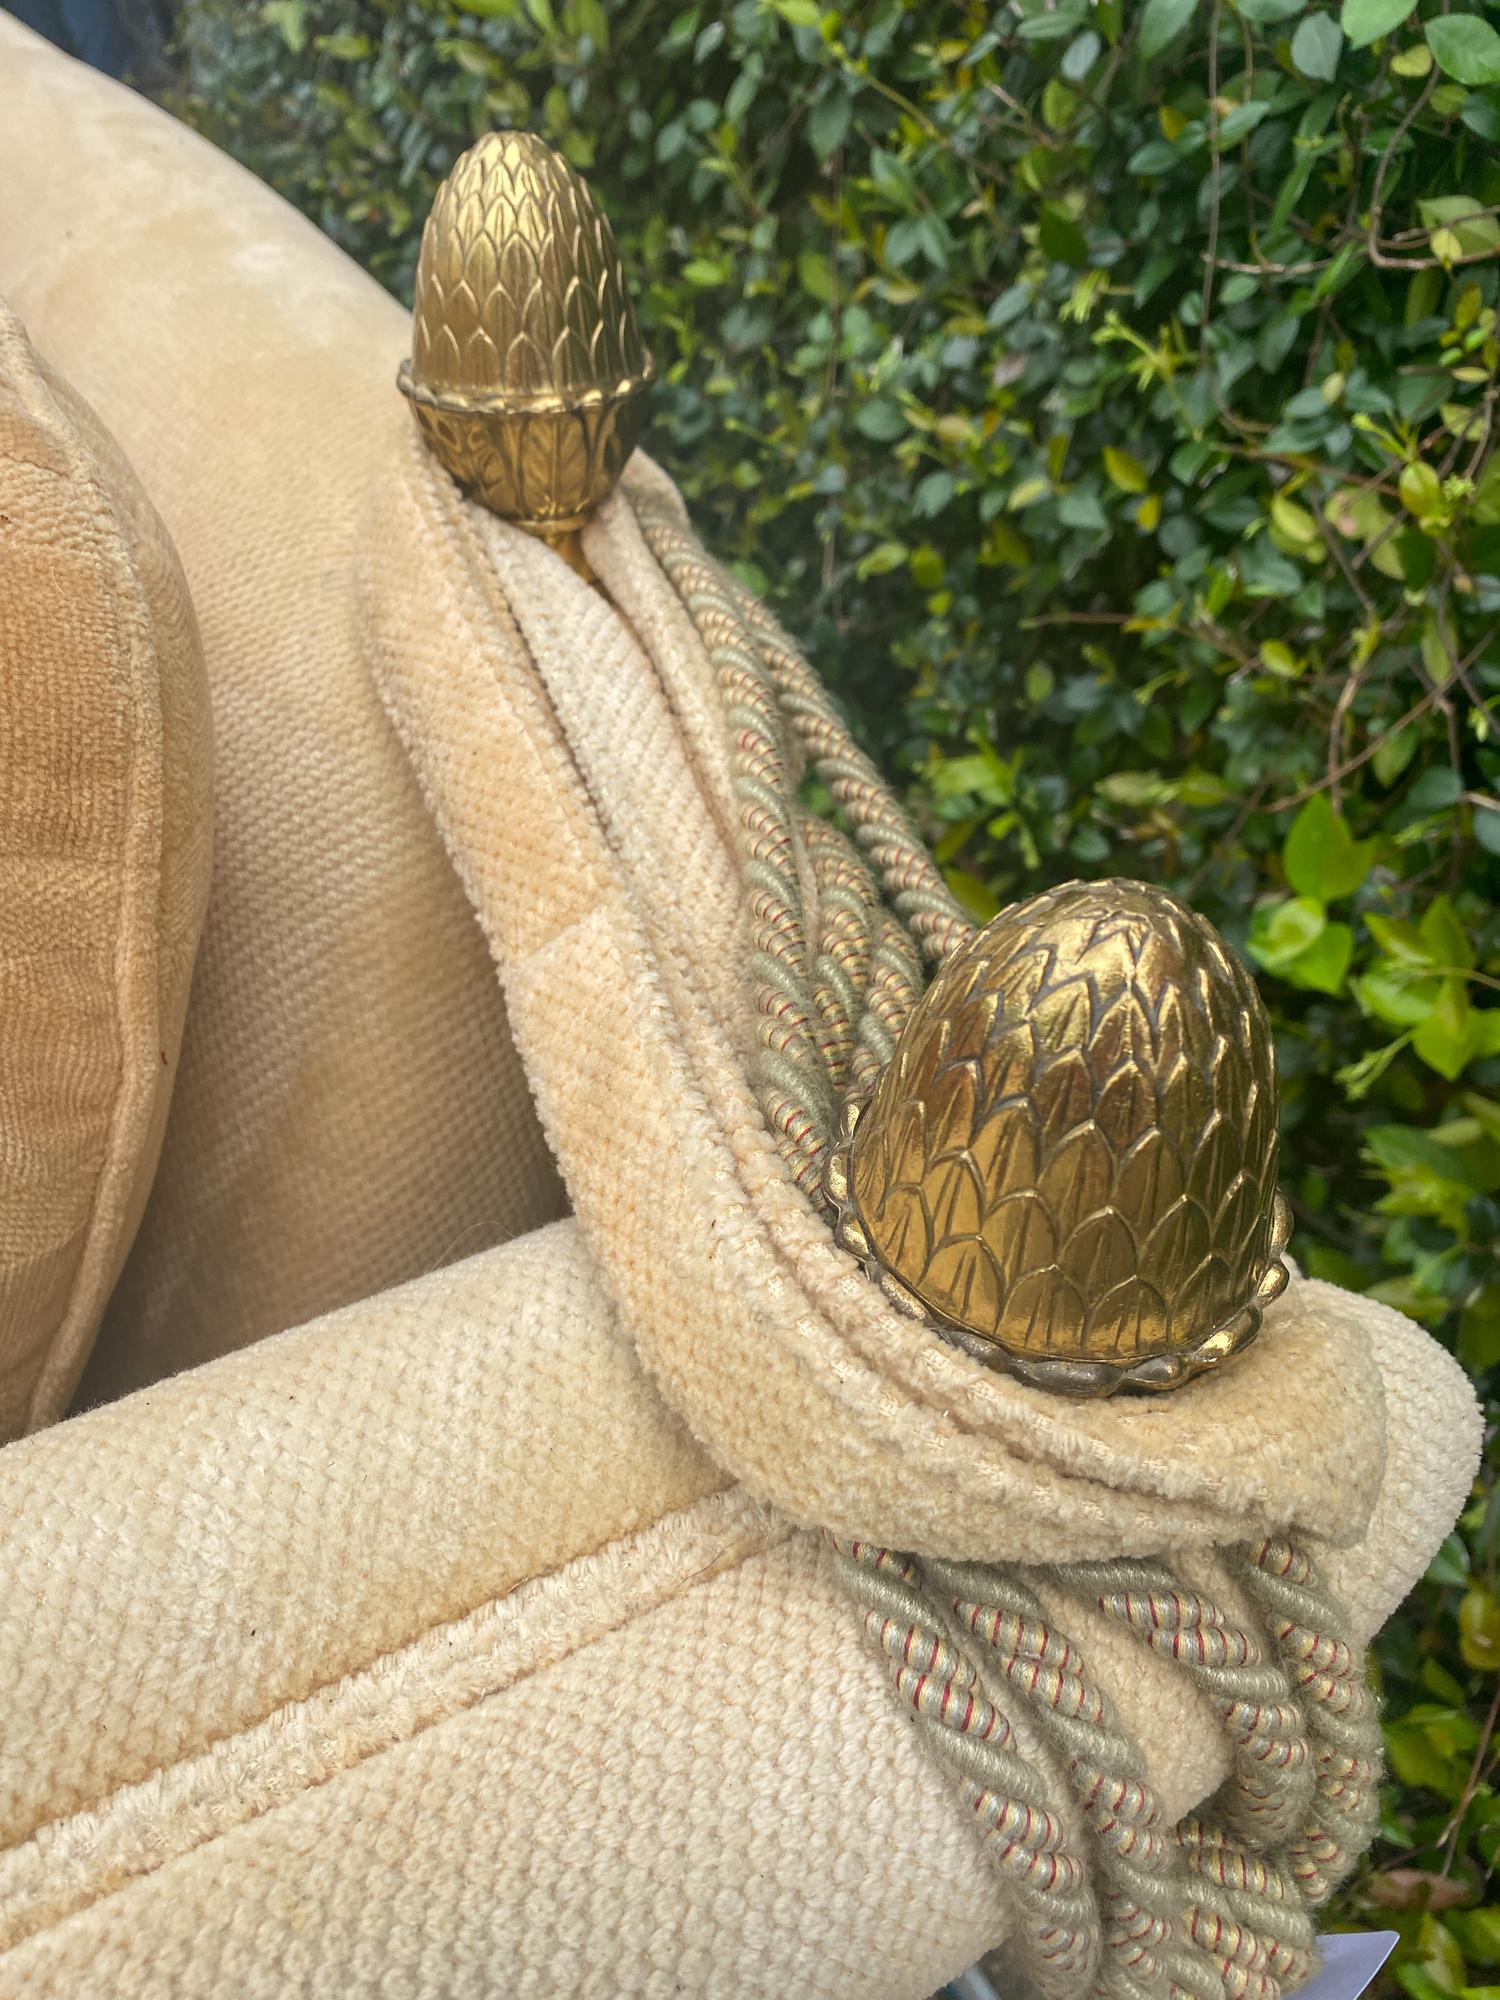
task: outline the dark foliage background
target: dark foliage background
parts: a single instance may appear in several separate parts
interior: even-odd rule
[[[686,489],[704,537],[776,603],[910,794],[961,894],[978,914],[1075,873],[1135,873],[1185,891],[1256,962],[1277,1026],[1297,1253],[1311,1271],[1366,1290],[1424,1321],[1460,1355],[1492,1411],[1500,1377],[1500,637],[1500,466],[1495,439],[1500,208],[1500,33],[1482,0],[1343,0],[1015,0],[1005,6],[755,0],[681,7],[670,0],[267,0],[189,0],[179,110],[284,192],[397,292],[407,297],[421,221],[452,158],[491,125],[536,128],[592,175],[614,217],[663,374],[651,446]],[[1412,1997],[1500,1995],[1497,1527],[1493,1457],[1461,1525],[1380,1645],[1391,1774],[1383,1841],[1343,1916],[1403,1930],[1396,1977]]]

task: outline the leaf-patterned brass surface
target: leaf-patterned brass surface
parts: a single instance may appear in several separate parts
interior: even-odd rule
[[[1282,1287],[1286,1218],[1276,1196],[1277,1104],[1271,1031],[1252,979],[1207,923],[1166,893],[1135,882],[1068,885],[1004,912],[945,962],[903,1031],[894,1058],[854,1130],[841,1187],[852,1202],[857,1247],[934,1319],[1032,1364],[1031,1378],[1096,1393],[1132,1375],[1140,1386],[1164,1386],[1242,1345],[1259,1325],[1260,1307]],[[1193,1369],[1172,1359],[1196,1354]]]
[[[412,357],[399,376],[430,445],[450,473],[494,510],[525,525],[556,532],[578,524],[615,485],[641,431],[644,392],[653,376],[610,225],[572,165],[530,133],[489,134],[462,156],[439,191],[423,233],[414,296]]]

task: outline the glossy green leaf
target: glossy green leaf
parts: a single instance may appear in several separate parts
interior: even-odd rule
[[[1290,54],[1293,63],[1303,76],[1320,81],[1331,81],[1335,74],[1344,39],[1343,30],[1329,14],[1318,12],[1306,16],[1299,24],[1291,42]]]
[[[1435,17],[1425,24],[1427,41],[1437,64],[1444,74],[1469,87],[1500,83],[1500,33],[1483,17],[1470,13],[1455,13]]]
[[[1045,204],[1042,211],[1039,232],[1041,246],[1048,256],[1073,266],[1082,266],[1088,262],[1087,242],[1077,223],[1068,212],[1055,204]]]
[[[262,20],[275,29],[290,52],[299,55],[308,45],[308,15],[305,0],[266,0],[260,11]]]
[[[819,158],[826,160],[844,143],[852,121],[853,101],[846,91],[834,89],[813,106],[808,118],[808,137]]]
[[[1335,812],[1325,792],[1319,791],[1301,807],[1286,837],[1282,856],[1288,882],[1299,895],[1327,903],[1352,894],[1363,884],[1374,861],[1375,843],[1355,840],[1342,816]]]
[[[1146,0],[1141,10],[1137,32],[1136,46],[1143,57],[1150,60],[1157,56],[1182,33],[1196,10],[1197,0]]]
[[[1432,1005],[1416,1028],[1412,1041],[1413,1048],[1426,1064],[1450,1081],[1457,1079],[1476,1055],[1478,1046],[1475,1020],[1463,983],[1455,978],[1438,981],[1438,989]]]
[[[1252,956],[1268,970],[1295,984],[1335,994],[1342,989],[1352,955],[1353,935],[1349,925],[1328,922],[1321,905],[1308,898],[1296,898],[1257,912],[1247,945]]]
[[[1460,1651],[1468,1665],[1493,1673],[1500,1669],[1500,1607],[1491,1591],[1483,1585],[1476,1585],[1466,1592],[1460,1607]]]
[[[1467,970],[1475,964],[1474,950],[1448,896],[1440,895],[1429,904],[1418,925],[1417,935],[1426,954],[1434,965],[1449,970]]]
[[[1416,0],[1344,0],[1339,19],[1342,30],[1353,48],[1360,48],[1391,32],[1416,12]]]
[[[1140,493],[1146,490],[1149,478],[1146,469],[1132,453],[1112,445],[1104,447],[1103,460],[1106,472],[1113,485],[1127,493]]]
[[[1429,242],[1434,253],[1449,264],[1461,257],[1481,256],[1500,249],[1500,220],[1475,195],[1463,194],[1422,199],[1418,204],[1419,212],[1429,231]]]

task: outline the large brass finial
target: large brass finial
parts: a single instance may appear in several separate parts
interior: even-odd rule
[[[855,1111],[828,1173],[841,1236],[895,1300],[979,1356],[1037,1385],[1093,1396],[1121,1387],[1167,1389],[1227,1358],[1256,1334],[1264,1306],[1284,1288],[1289,1212],[1276,1190],[1277,1102],[1272,1035],[1253,980],[1208,923],[1165,892],[1134,882],[1072,883],[1003,912],[945,963],[902,1032],[895,1055],[863,1112]]]
[[[551,541],[563,543],[615,486],[641,432],[644,393],[653,375],[610,226],[587,185],[567,161],[530,133],[490,133],[462,155],[440,189],[424,229],[415,284],[412,356],[398,376],[430,446],[451,475],[496,512]]]

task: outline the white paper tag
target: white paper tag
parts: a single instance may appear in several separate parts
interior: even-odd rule
[[[1369,1986],[1399,1941],[1399,1934],[1393,1930],[1369,1933],[1331,1934],[1318,1938],[1321,1968],[1297,1993],[1296,2000],[1356,2000]]]
[[[1332,1934],[1318,1938],[1321,1961],[1320,1971],[1293,1995],[1293,2000],[1356,2000],[1368,1987],[1399,1941],[1398,1932],[1383,1931],[1371,1933]],[[976,1967],[950,1983],[944,1992],[955,2000],[1001,2000],[992,1982]]]

